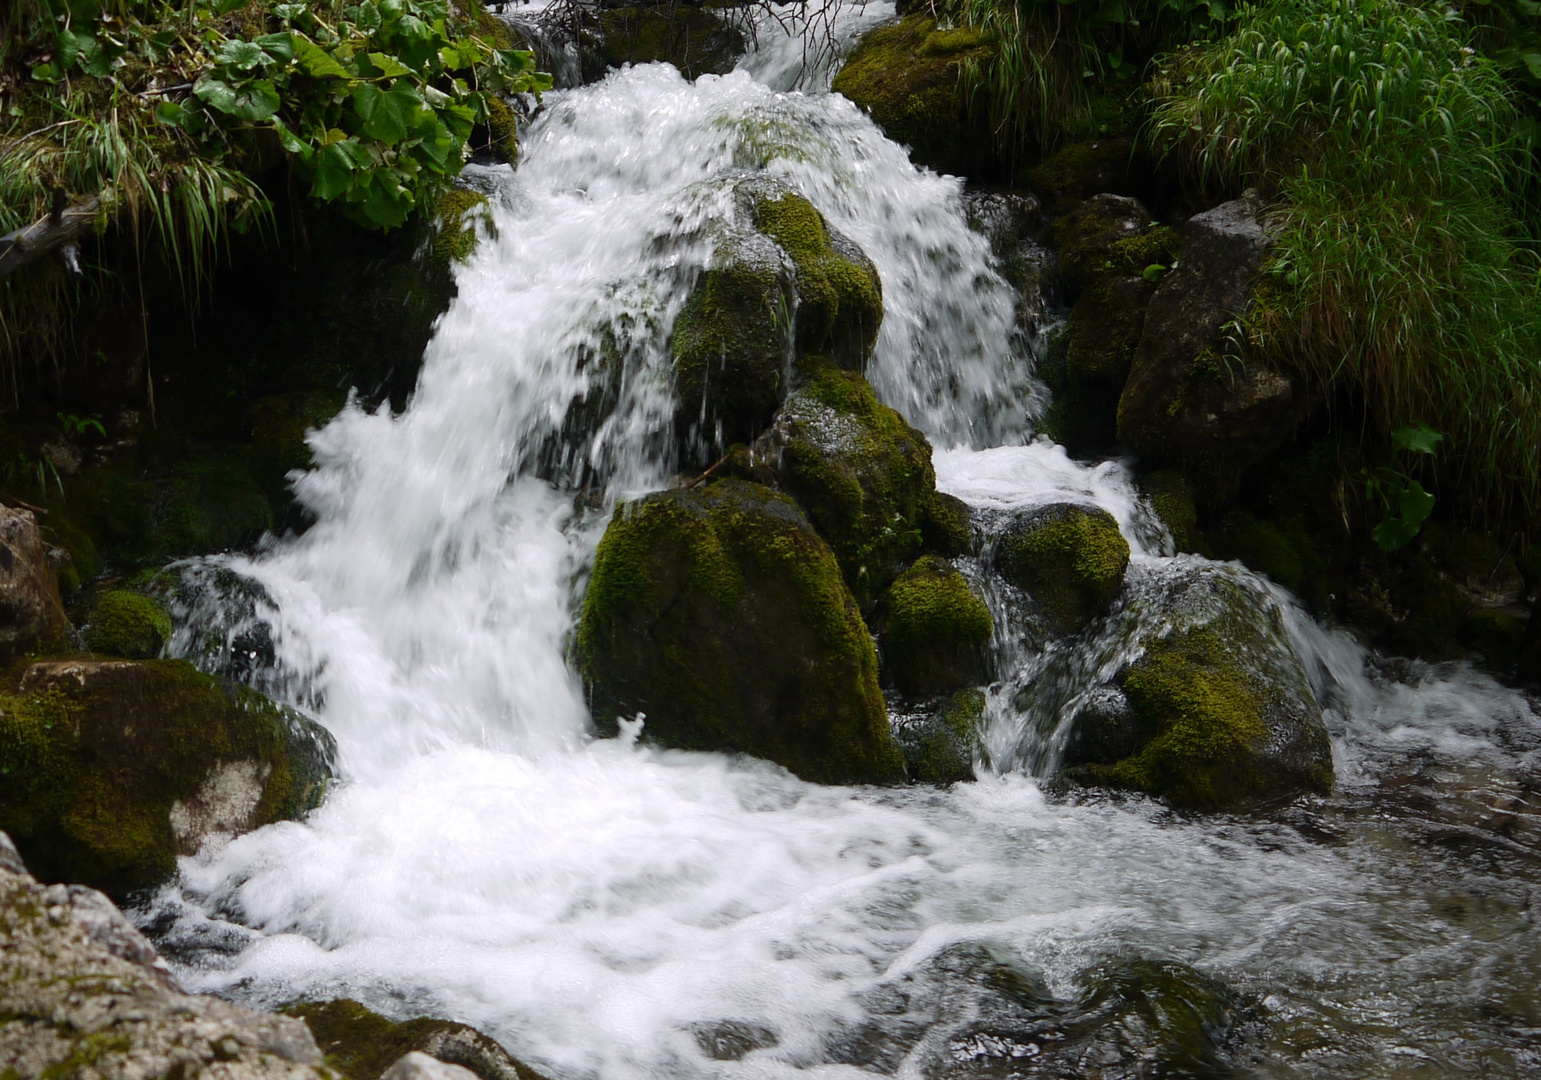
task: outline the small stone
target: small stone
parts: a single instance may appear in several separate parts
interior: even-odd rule
[[[382,1073],[381,1080],[478,1080],[475,1073],[461,1066],[448,1064],[419,1051],[410,1051]]]

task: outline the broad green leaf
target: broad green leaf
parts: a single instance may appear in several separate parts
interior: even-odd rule
[[[272,62],[272,58],[258,45],[251,41],[239,40],[230,40],[223,45],[215,56],[219,63],[226,64],[241,71],[249,71]]]
[[[1434,431],[1425,425],[1409,425],[1397,429],[1391,433],[1392,442],[1399,449],[1419,453],[1434,454],[1439,444],[1444,439],[1443,435]]]
[[[255,123],[267,120],[276,114],[281,103],[279,95],[271,82],[264,80],[254,80],[235,87],[211,75],[206,75],[194,86],[193,93],[211,107],[230,116]]]
[[[171,126],[179,126],[188,114],[186,109],[178,103],[167,100],[163,100],[156,105],[154,112],[155,118],[158,122]]]
[[[279,120],[275,119],[273,124],[274,130],[285,150],[307,160],[313,153],[312,147],[305,141],[301,139],[284,124]]]
[[[333,56],[320,46],[304,38],[295,37],[295,56],[300,69],[307,75],[318,78],[348,78],[351,74]]]
[[[1158,282],[1168,269],[1165,265],[1153,263],[1147,266],[1142,272],[1142,276],[1146,281],[1153,282]]]
[[[37,81],[50,84],[59,81],[52,63],[43,63],[34,66],[31,70],[32,78]]]
[[[475,112],[469,105],[455,104],[436,111],[438,116],[458,145],[464,145],[470,137],[475,121]]]
[[[1525,65],[1532,77],[1537,79],[1541,79],[1541,51],[1528,51],[1521,55]]]
[[[281,3],[274,6],[274,12],[279,18],[290,21],[298,19],[308,13],[308,5],[303,3]]]
[[[412,70],[403,64],[393,56],[380,52],[370,52],[367,57],[379,74],[385,77],[397,77],[413,74]]]
[[[261,47],[264,52],[276,61],[286,63],[295,58],[295,39],[293,35],[287,32],[261,36],[255,39],[255,44]]]
[[[1418,527],[1412,525],[1398,517],[1388,514],[1380,523],[1371,530],[1371,537],[1383,551],[1392,551],[1405,547],[1418,534]]]
[[[345,142],[327,144],[315,156],[316,168],[312,183],[312,194],[319,199],[330,201],[344,194],[353,184],[354,163],[350,155],[344,150]]]
[[[1432,511],[1436,501],[1435,496],[1428,492],[1415,480],[1408,479],[1396,497],[1396,506],[1400,517],[1416,532]]]
[[[387,145],[393,145],[404,140],[417,121],[418,116],[424,107],[421,97],[407,84],[399,84],[383,94],[377,91],[372,95],[359,93],[365,87],[360,87],[354,96],[355,105],[364,121],[362,133]]]

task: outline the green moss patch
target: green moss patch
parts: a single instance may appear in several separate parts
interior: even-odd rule
[[[878,688],[876,649],[830,549],[791,499],[759,485],[729,478],[695,488],[659,493],[618,508],[596,552],[576,640],[578,660],[600,730],[615,731],[617,719],[646,713],[644,735],[670,747],[739,752],[778,762],[805,779],[823,782],[890,781],[903,774]]]
[[[1052,627],[1061,632],[1076,632],[1105,610],[1121,587],[1131,551],[1110,514],[1098,508],[1061,504],[1034,511],[1012,522],[997,543],[994,557],[996,566],[1007,580],[1031,594]]]
[[[331,771],[332,742],[322,729],[251,689],[212,678],[178,660],[114,661],[69,660],[34,664],[0,702],[0,829],[8,832],[40,879],[87,883],[116,895],[155,884],[169,875],[182,848],[170,816],[175,803],[194,804],[205,780],[221,765],[249,761],[261,787],[247,827],[298,816],[318,804]]]
[[[966,69],[988,63],[995,54],[990,40],[978,30],[964,26],[943,30],[928,13],[915,13],[890,26],[879,27],[863,37],[835,78],[832,87],[867,112],[891,139],[907,146],[915,163],[966,176],[991,163],[995,139],[985,119],[971,110],[962,83]]]
[[[878,402],[867,381],[847,372],[826,369],[786,402],[773,429],[755,445],[755,457],[775,468],[778,485],[793,495],[831,547],[853,594],[865,610],[923,548],[925,527],[932,522],[937,502],[930,444],[894,410]]]
[[[442,1061],[467,1068],[484,1080],[543,1080],[542,1075],[512,1057],[493,1040],[463,1023],[427,1017],[394,1022],[352,1000],[342,999],[326,1002],[293,1004],[281,1010],[284,1014],[305,1020],[330,1066],[348,1080],[375,1080],[404,1055],[414,1051],[426,1053]]]
[[[124,590],[112,590],[102,594],[93,608],[83,629],[86,644],[94,652],[131,659],[148,659],[157,657],[172,634],[173,627],[171,617],[162,606],[152,598]]]
[[[920,559],[895,580],[878,606],[885,666],[895,686],[908,695],[923,698],[980,682],[986,653],[994,627],[988,606],[974,593],[965,577],[943,558],[928,555]]]

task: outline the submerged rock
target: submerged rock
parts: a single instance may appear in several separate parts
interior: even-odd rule
[[[9,839],[0,832],[0,1075],[19,1080],[51,1080],[56,1077],[101,1080],[202,1075],[230,1080],[324,1080],[332,1075],[309,1031],[300,1019],[255,1012],[220,999],[183,994],[152,947],[102,893],[76,885],[42,886],[24,870]]]
[[[898,24],[878,27],[862,37],[833,81],[832,88],[869,114],[889,138],[908,147],[913,162],[947,172],[968,176],[991,164],[994,137],[985,118],[971,109],[961,80],[965,70],[989,63],[996,50],[983,31],[963,25],[944,30],[929,12],[917,12],[902,19]]]
[[[882,292],[876,269],[860,248],[830,227],[818,210],[800,195],[780,183],[758,179],[738,182],[735,189],[738,219],[718,243],[710,267],[689,296],[674,325],[671,340],[682,417],[701,431],[715,448],[754,438],[770,421],[777,407],[796,383],[827,366],[862,372],[874,346],[882,316]]]
[[[289,1006],[281,1011],[306,1023],[329,1062],[351,1080],[374,1080],[399,1066],[403,1060],[416,1053],[435,1062],[465,1070],[482,1080],[543,1080],[542,1075],[516,1059],[492,1038],[463,1023],[428,1017],[392,1021],[352,1000],[342,999],[319,1003],[307,1002]]]
[[[1175,805],[1206,809],[1240,806],[1330,787],[1333,777],[1331,749],[1319,704],[1286,635],[1277,603],[1224,564],[1195,563],[1179,567],[1160,595],[1142,598],[1161,612],[1162,628],[1147,632],[1139,644],[1141,655],[1115,676],[1114,685],[1095,693],[1074,719],[1062,763],[1068,776],[1078,781],[1130,788],[1160,795]]]
[[[895,736],[902,751],[909,778],[915,782],[942,785],[974,779],[973,760],[984,718],[985,694],[976,687],[958,691],[917,705],[905,701],[904,708],[893,713]]]
[[[582,36],[581,50],[585,82],[602,78],[606,71],[630,64],[665,62],[673,64],[687,80],[705,74],[728,74],[747,46],[743,33],[720,14],[707,7],[668,3],[606,5],[594,13]]]
[[[1131,551],[1112,516],[1101,508],[1064,503],[1035,508],[1017,515],[1006,525],[995,544],[993,558],[996,568],[1007,581],[1030,594],[1055,633],[1075,633],[1107,610],[1123,583]]]
[[[787,400],[770,429],[752,446],[751,460],[773,472],[776,485],[794,496],[832,549],[853,595],[865,610],[921,551],[928,529],[950,544],[959,539],[956,506],[938,503],[930,444],[898,412],[878,402],[870,385],[854,374],[828,369]]]
[[[1223,340],[1226,325],[1245,310],[1272,243],[1259,198],[1247,196],[1194,216],[1185,225],[1181,265],[1163,278],[1147,306],[1136,352],[1118,405],[1117,436],[1150,460],[1177,463],[1231,483],[1245,469],[1282,445],[1304,416],[1306,402],[1302,391],[1284,374]]]
[[[910,697],[924,697],[982,683],[994,624],[987,604],[974,593],[964,575],[940,556],[922,557],[896,579],[879,602],[874,624],[881,636],[884,667],[894,686]]]
[[[657,493],[618,508],[597,550],[575,646],[595,717],[603,730],[615,731],[618,719],[645,713],[645,735],[669,747],[742,752],[779,763],[804,779],[821,782],[888,782],[902,777],[902,763],[888,727],[878,682],[876,649],[830,549],[792,499],[761,485],[728,478],[704,486]]]
[[[237,834],[274,821],[297,818],[319,803],[333,770],[334,742],[318,724],[246,687],[207,676],[181,660],[117,661],[70,659],[35,663],[27,668],[16,688],[0,696],[0,824],[12,835],[31,865],[47,878],[87,882],[117,895],[158,883],[174,871],[176,855],[196,852],[204,840],[216,834]]]

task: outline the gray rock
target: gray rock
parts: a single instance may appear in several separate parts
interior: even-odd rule
[[[68,623],[60,597],[56,569],[33,513],[0,505],[0,649],[24,649],[37,643],[40,639],[62,632]]]
[[[410,1051],[382,1073],[381,1080],[478,1080],[477,1075],[470,1070],[459,1065],[447,1063],[420,1051]]]
[[[153,949],[103,894],[77,886],[43,886],[19,868],[9,839],[0,832],[0,1074],[32,1080],[45,1076],[68,1076],[75,1080],[157,1080],[162,1077],[198,1075],[213,1080],[327,1080],[320,1052],[302,1020],[260,1013],[214,998],[189,995],[180,990]]]
[[[1181,264],[1163,279],[1146,308],[1141,336],[1118,406],[1118,436],[1148,459],[1196,466],[1201,471],[1233,477],[1282,444],[1303,417],[1307,400],[1290,378],[1224,341],[1225,326],[1245,311],[1256,279],[1273,245],[1260,198],[1250,194],[1191,218],[1185,227]]]

